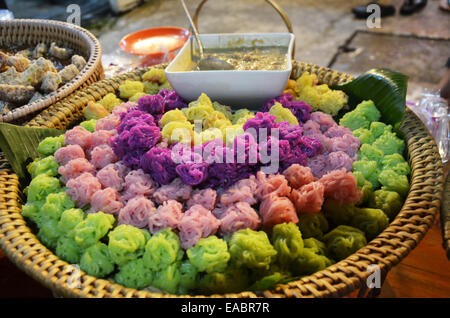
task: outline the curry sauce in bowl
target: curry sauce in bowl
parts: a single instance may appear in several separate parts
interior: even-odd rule
[[[195,40],[192,36],[166,69],[166,75],[171,85],[177,93],[187,101],[195,100],[203,93],[223,104],[229,104],[239,107],[258,109],[265,100],[281,94],[289,78],[292,68],[292,55],[294,35],[290,33],[260,33],[256,34],[207,34],[199,35],[204,46],[204,56],[218,57],[228,62],[234,66],[235,70],[199,70],[198,65],[199,58],[196,54]]]

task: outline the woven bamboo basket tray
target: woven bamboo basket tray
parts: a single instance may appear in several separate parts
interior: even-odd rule
[[[344,260],[310,276],[259,293],[247,292],[232,294],[214,295],[218,297],[237,298],[260,297],[339,297],[356,294],[359,289],[359,296],[370,296],[374,290],[368,290],[365,283],[371,272],[367,270],[370,265],[379,265],[383,280],[391,268],[400,262],[420,241],[430,227],[440,208],[444,184],[442,163],[435,143],[422,123],[411,111],[407,111],[402,127],[407,143],[409,162],[411,166],[411,182],[410,192],[401,211],[388,228],[364,247]],[[22,189],[24,185],[20,185],[17,177],[12,171],[4,157],[0,157],[0,246],[4,252],[18,267],[50,289],[57,295],[65,297],[112,297],[116,298],[135,297],[180,297],[171,295],[126,288],[110,281],[93,277],[82,272],[77,288],[70,288],[73,266],[60,259],[39,242],[21,215],[21,205],[23,201]],[[81,121],[83,108],[90,100],[98,100],[108,93],[117,91],[119,85],[127,79],[139,80],[146,69],[142,69],[113,78],[101,81],[77,92],[48,108],[27,124],[29,126],[65,129]],[[295,62],[291,78],[297,78],[305,71],[318,75],[320,82],[328,84],[341,83],[351,80],[351,76],[313,65]],[[187,295],[182,297],[201,297]]]
[[[69,95],[79,88],[85,87],[95,82],[104,78],[104,73],[101,61],[102,51],[99,41],[88,31],[75,25],[63,22],[47,20],[29,19],[17,19],[19,20],[0,21],[0,47],[11,43],[29,45],[31,48],[42,42],[48,45],[52,42],[55,42],[61,46],[73,49],[76,53],[85,57],[87,63],[77,76],[68,83],[60,87],[56,91],[46,95],[41,99],[26,105],[18,107],[4,114],[0,114],[0,122],[22,123],[30,119],[40,111]]]

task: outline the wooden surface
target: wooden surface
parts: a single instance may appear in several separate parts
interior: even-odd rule
[[[384,284],[381,291],[380,297],[399,298],[417,297],[424,298],[450,298],[450,262],[446,257],[442,244],[442,238],[439,221],[439,217],[437,217],[435,223],[418,246],[399,264],[390,271]],[[49,298],[53,297],[52,292],[46,288],[42,286],[22,272],[4,256],[0,249],[0,298]]]

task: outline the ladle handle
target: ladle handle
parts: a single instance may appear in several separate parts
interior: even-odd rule
[[[193,32],[197,42],[200,55],[200,58],[203,58],[204,55],[203,46],[201,42],[197,28],[192,19],[188,9],[184,0],[180,0],[182,4],[186,16]]]
[[[289,18],[286,13],[275,1],[271,0],[264,0],[268,3],[277,11],[282,18],[287,28],[290,33],[294,33],[293,30],[292,25]],[[193,17],[193,22],[195,26],[195,27],[198,31],[198,17],[201,10],[203,6],[207,1],[208,0],[202,0],[200,4],[198,6]],[[292,58],[294,58],[295,54],[295,42],[294,44],[294,48],[292,51]]]

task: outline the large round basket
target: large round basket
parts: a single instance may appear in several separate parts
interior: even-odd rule
[[[371,264],[379,266],[383,279],[391,268],[400,262],[419,242],[428,230],[440,208],[444,182],[442,163],[435,143],[422,123],[411,111],[407,111],[402,127],[408,147],[408,159],[412,169],[410,191],[402,209],[393,222],[376,238],[351,256],[313,275],[257,293],[247,292],[233,294],[213,295],[217,297],[243,298],[250,297],[339,297],[356,294],[359,289],[359,294],[365,296],[373,294],[366,286],[366,280],[372,273],[369,269]],[[93,277],[82,272],[78,285],[74,285],[71,279],[74,267],[60,259],[51,251],[42,245],[27,225],[21,214],[21,206],[23,198],[21,190],[24,186],[19,184],[18,179],[3,156],[0,160],[0,246],[4,252],[18,267],[50,289],[57,295],[65,297],[176,297],[172,295],[126,288],[110,281]],[[42,127],[51,127],[64,129],[81,121],[83,109],[89,101],[98,100],[108,93],[117,91],[120,84],[127,79],[139,80],[146,69],[142,69],[113,78],[101,81],[77,92],[48,108],[28,123],[29,126]],[[316,74],[322,83],[332,84],[346,82],[353,77],[329,69],[302,63],[295,63],[292,78],[297,78],[306,71]]]
[[[88,31],[78,26],[63,22],[47,20],[30,19],[16,20],[0,21],[0,47],[4,47],[11,43],[27,45],[33,47],[39,43],[45,43],[48,45],[55,41],[60,46],[72,49],[78,54],[84,56],[87,62],[86,66],[81,70],[79,74],[68,83],[62,86],[54,92],[46,95],[44,97],[26,105],[18,107],[6,113],[0,115],[0,122],[22,123],[30,119],[40,111],[69,95],[79,88],[85,87],[95,82],[104,78],[104,73],[101,61],[102,51],[99,41]]]

